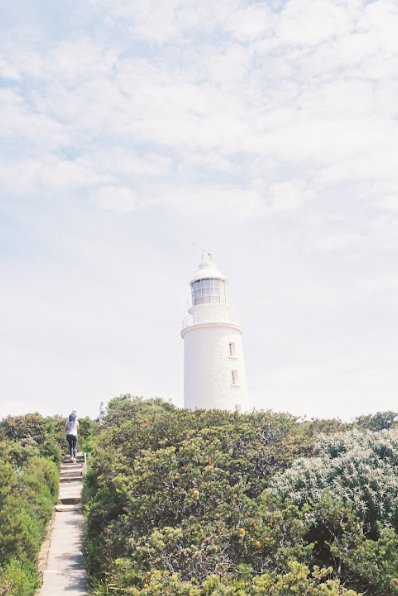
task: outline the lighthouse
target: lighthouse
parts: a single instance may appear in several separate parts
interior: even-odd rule
[[[186,408],[223,409],[231,411],[245,409],[247,393],[245,368],[242,341],[242,332],[240,326],[231,320],[231,309],[228,299],[226,278],[218,269],[210,254],[206,255],[190,283],[192,299],[192,305],[188,310],[190,317],[183,325],[181,335],[184,341],[184,404]]]

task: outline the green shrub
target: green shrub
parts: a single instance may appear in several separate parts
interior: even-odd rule
[[[287,470],[274,476],[266,493],[288,502],[295,502],[305,513],[305,523],[307,527],[307,541],[314,544],[314,560],[322,565],[331,565],[342,582],[356,590],[376,596],[391,596],[398,593],[398,508],[398,430],[375,432],[354,430],[350,432],[321,437],[312,458],[300,458]]]
[[[34,438],[29,437],[28,430],[33,428],[40,418],[36,416],[28,416],[26,426],[22,417],[18,417],[15,424],[8,418],[2,429],[6,437],[0,444],[3,459],[0,469],[0,595],[15,596],[29,596],[34,594],[40,582],[37,567],[37,559],[48,522],[58,497],[59,473],[57,466],[53,461],[54,457],[45,458],[40,455],[43,451]],[[39,434],[41,441],[43,436]]]
[[[386,430],[390,429],[397,428],[398,424],[398,413],[391,411],[385,411],[383,412],[377,412],[376,414],[366,415],[360,416],[355,419],[355,424],[360,428],[367,429],[373,431],[377,431]]]
[[[276,576],[291,573],[291,562],[311,566],[314,546],[306,541],[307,527],[305,514],[299,507],[263,494],[274,474],[288,469],[298,457],[312,455],[319,427],[334,433],[342,427],[338,420],[329,425],[317,420],[300,424],[291,415],[266,412],[243,415],[219,411],[196,411],[180,410],[159,400],[146,401],[124,397],[111,402],[108,415],[101,428],[84,489],[87,559],[96,593],[145,594],[256,594],[254,580],[269,570],[269,582]],[[308,586],[326,585],[321,576],[312,576],[310,571]],[[344,593],[339,586],[335,594]],[[340,585],[336,577],[333,586]]]
[[[94,445],[90,468],[84,487],[85,523],[87,558],[94,594],[151,594],[269,596],[302,594],[312,596],[366,593],[370,596],[391,596],[398,593],[398,473],[398,431],[385,429],[393,425],[392,417],[383,413],[352,424],[343,424],[338,420],[299,421],[289,415],[264,412],[243,415],[219,411],[196,411],[180,410],[157,399],[148,401],[122,396],[112,402]],[[381,424],[384,432],[375,432]]]
[[[369,539],[360,531],[354,534],[343,534],[339,540],[334,541],[331,545],[331,553],[336,561],[340,561],[342,578],[358,591],[379,596],[391,596],[398,595],[398,535],[392,528],[384,527],[380,529],[379,538],[375,540]]]
[[[0,568],[0,596],[28,596],[35,593],[40,584],[35,564],[28,562],[23,563],[13,558],[4,568]]]
[[[41,456],[52,459],[55,463],[59,464],[61,456],[61,440],[63,433],[62,419],[58,417],[43,417],[36,413],[19,416],[9,416],[3,419],[0,423],[0,429],[5,438],[10,442],[24,448],[36,448]]]

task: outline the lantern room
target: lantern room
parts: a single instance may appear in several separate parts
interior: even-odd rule
[[[201,263],[197,272],[191,282],[192,302],[192,306],[205,305],[227,305],[226,285],[226,281],[224,276],[217,268],[215,263],[212,259],[210,255],[208,255],[207,259]]]

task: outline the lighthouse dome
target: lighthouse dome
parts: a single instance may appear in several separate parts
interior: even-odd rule
[[[215,262],[209,254],[201,263],[197,271],[191,281],[191,284],[196,281],[204,279],[217,279],[225,281],[225,277],[218,269]]]

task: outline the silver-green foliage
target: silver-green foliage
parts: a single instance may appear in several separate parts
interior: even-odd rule
[[[275,476],[271,481],[269,491],[284,499],[289,499],[299,506],[316,504],[327,491],[335,499],[350,506],[369,528],[374,530],[378,522],[398,528],[398,430],[380,431],[382,432],[360,431],[355,429],[349,432],[321,436],[313,457],[300,458],[287,470]]]

